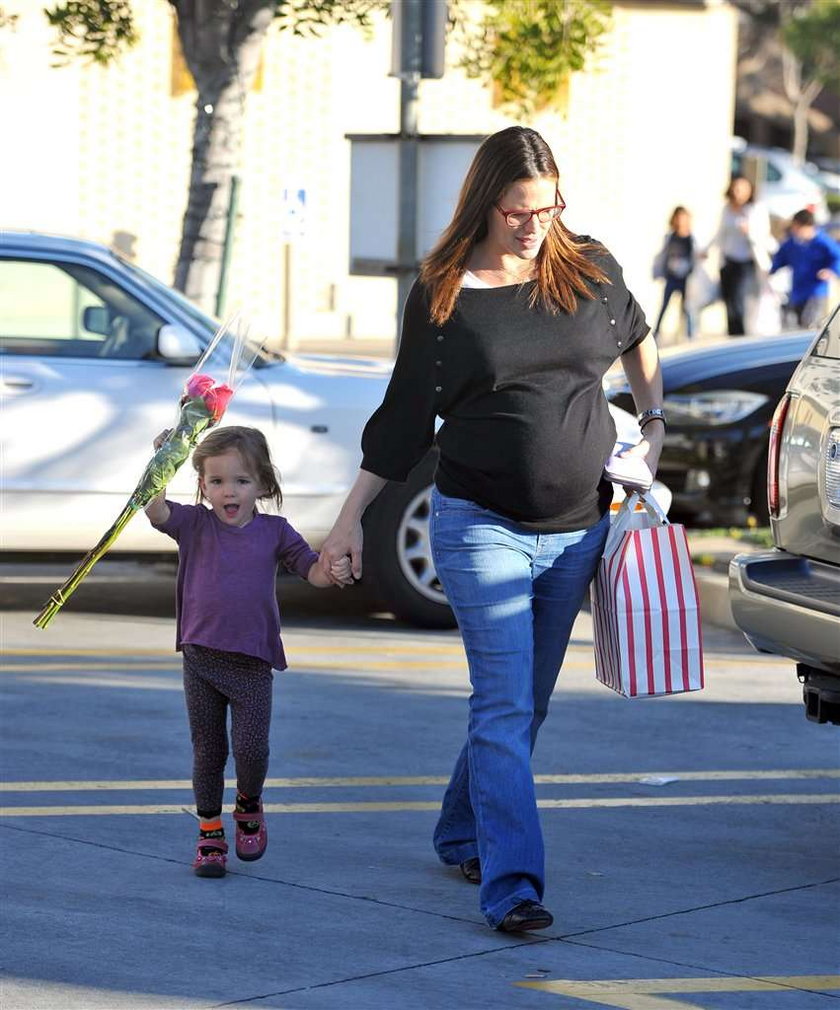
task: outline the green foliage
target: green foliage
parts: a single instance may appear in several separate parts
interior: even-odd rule
[[[50,9],[44,9],[44,13],[50,25],[57,29],[58,40],[52,54],[64,65],[77,55],[104,65],[116,58],[123,49],[134,45],[139,37],[135,27],[129,0],[68,0]]]
[[[465,53],[461,65],[470,77],[482,79],[493,85],[499,104],[510,106],[521,118],[530,119],[537,112],[554,104],[572,72],[583,69],[589,56],[597,49],[603,35],[611,25],[611,4],[603,0],[497,0],[487,4],[483,19],[476,24],[473,18],[458,16],[459,7],[455,8],[456,24]]]
[[[368,33],[372,29],[374,16],[378,13],[387,11],[389,7],[389,0],[276,0],[276,11],[275,16],[282,30],[288,30],[293,34],[299,36],[317,36],[326,27],[330,25],[349,24]]]
[[[801,64],[803,77],[835,89],[840,88],[840,0],[821,0],[808,8],[795,11],[782,27],[782,35],[784,42]]]
[[[60,63],[65,64],[73,57],[82,57],[104,65],[116,59],[122,51],[134,45],[139,37],[134,24],[131,0],[64,0],[43,11],[50,24],[58,31],[58,41],[53,51]],[[272,0],[266,0],[266,6],[274,6],[274,14],[281,28],[299,36],[316,36],[328,25],[350,24],[364,31],[371,30],[375,14],[388,10],[388,0]],[[238,16],[246,18],[254,5],[238,12],[229,0],[214,0],[203,13],[204,18],[212,17],[212,6],[228,20],[235,21]],[[168,0],[172,7],[179,12],[179,0]],[[3,11],[0,7],[0,27],[4,26]]]
[[[18,19],[18,15],[10,14],[2,7],[0,7],[0,29],[8,28],[14,30]]]

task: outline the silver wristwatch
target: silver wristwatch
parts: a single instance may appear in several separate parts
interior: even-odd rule
[[[646,423],[652,420],[660,420],[664,425],[666,422],[665,414],[662,408],[654,407],[656,408],[649,408],[641,412],[637,415],[637,419],[640,429],[643,429]]]

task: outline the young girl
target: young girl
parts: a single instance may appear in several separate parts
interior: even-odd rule
[[[662,304],[653,334],[658,339],[661,324],[673,293],[679,293],[681,300],[681,310],[686,322],[686,334],[689,339],[693,337],[694,321],[686,299],[686,288],[688,277],[694,268],[696,260],[695,242],[692,232],[691,215],[684,206],[676,206],[669,221],[670,230],[666,237],[662,248],[654,261],[654,277],[662,277],[665,281]]]
[[[349,558],[334,563],[329,575],[318,567],[318,555],[283,517],[257,512],[257,500],[270,500],[279,508],[282,497],[265,437],[257,429],[233,426],[211,431],[195,449],[191,460],[198,474],[198,504],[190,506],[168,501],[162,493],[145,508],[152,525],[178,542],[179,556],[177,587],[177,649],[183,652],[184,687],[194,753],[193,781],[200,831],[193,868],[198,877],[220,877],[225,874],[227,845],[221,820],[225,765],[228,754],[227,707],[231,709],[231,740],[236,768],[237,792],[234,812],[236,855],[245,861],[257,860],[266,852],[267,836],[261,798],[268,765],[273,669],[286,669],[275,586],[278,562],[319,588],[352,583]],[[168,433],[162,433],[154,442],[158,448]]]

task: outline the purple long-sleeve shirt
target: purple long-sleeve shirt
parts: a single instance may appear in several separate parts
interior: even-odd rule
[[[191,506],[166,500],[171,514],[165,523],[152,525],[178,542],[179,560],[176,597],[177,607],[177,651],[186,643],[253,656],[266,660],[276,669],[283,670],[287,665],[280,634],[280,618],[275,586],[278,564],[306,579],[311,566],[319,558],[303,537],[282,517],[257,513],[249,523],[241,527],[224,525],[205,505]]]

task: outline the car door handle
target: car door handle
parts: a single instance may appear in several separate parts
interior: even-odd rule
[[[25,391],[33,389],[35,385],[34,381],[26,378],[25,377],[3,377],[0,381],[0,385],[9,392]]]

